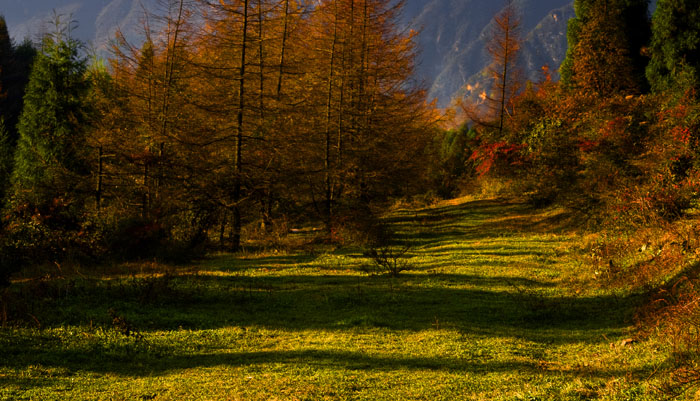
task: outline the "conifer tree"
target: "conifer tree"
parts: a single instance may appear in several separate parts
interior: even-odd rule
[[[7,89],[9,79],[8,75],[10,74],[12,67],[13,49],[6,23],[4,17],[0,14],[0,119],[9,119],[9,109],[10,111]]]
[[[0,16],[0,206],[4,204],[9,191],[10,179],[14,163],[13,161],[18,137],[16,127],[19,116],[22,109],[22,98],[28,78],[28,71],[36,52],[30,42],[26,41],[18,47],[13,46],[4,17]]]
[[[650,50],[651,61],[647,69],[647,76],[654,91],[661,91],[678,85],[698,87],[700,83],[700,0],[659,0],[653,17],[652,24],[653,29]]]
[[[7,84],[7,77],[10,67],[10,63],[13,51],[6,23],[4,17],[0,15],[0,204],[3,203],[7,186],[9,181],[9,175],[12,166],[12,162],[11,158],[14,153],[14,147],[8,132],[5,126],[5,121],[9,115],[8,110],[7,92],[5,88]]]
[[[522,88],[523,78],[522,70],[519,61],[519,52],[522,44],[521,25],[521,16],[514,0],[506,0],[504,8],[494,16],[486,41],[486,51],[490,57],[490,63],[485,72],[491,80],[491,86],[489,90],[481,93],[477,102],[466,98],[460,105],[467,119],[478,126],[484,128],[499,141],[503,139],[507,127],[507,123],[513,115],[513,101]]]
[[[2,15],[0,15],[0,68],[6,69],[12,56],[12,44],[10,39],[8,30],[6,22]]]
[[[85,100],[89,89],[88,82],[85,77],[86,61],[79,54],[80,43],[66,35],[66,28],[57,28],[55,33],[45,37],[33,67],[24,99],[24,106],[18,126],[19,136],[15,158],[15,166],[12,177],[13,193],[17,201],[38,205],[44,205],[56,198],[66,198],[73,200],[77,190],[83,185],[83,178],[87,173],[87,168],[84,144],[84,133],[87,117]]]
[[[14,144],[12,143],[12,139],[9,134],[9,130],[6,129],[4,119],[0,116],[0,208],[5,200],[5,196],[9,185],[13,162],[14,150]]]
[[[623,60],[617,59],[615,68],[622,68],[631,76],[632,88],[624,89],[635,91],[646,91],[647,85],[644,73],[648,59],[641,54],[644,47],[648,44],[651,33],[648,12],[649,0],[575,0],[574,5],[577,17],[570,19],[567,32],[568,46],[566,57],[561,66],[560,71],[562,84],[566,87],[571,88],[576,86],[576,69],[575,64],[578,55],[584,54],[592,59],[600,58],[612,61],[615,57],[623,56],[625,66],[618,65]],[[615,75],[607,65],[599,65],[594,69],[603,74]],[[582,45],[587,48],[587,53],[578,48]],[[608,55],[604,53],[613,51],[617,56]],[[605,32],[600,31],[601,27],[605,27]],[[606,45],[601,48],[600,44]]]
[[[316,134],[312,133],[307,149],[315,149],[316,154],[309,154],[308,159],[317,163],[312,169],[321,172],[318,177],[309,176],[311,192],[320,195],[313,201],[328,226],[332,226],[334,210],[347,202],[360,201],[366,203],[389,191],[392,183],[400,182],[400,174],[411,175],[408,159],[418,160],[412,151],[421,147],[418,143],[426,138],[417,132],[425,117],[424,92],[410,80],[415,58],[413,38],[416,32],[404,32],[397,28],[398,16],[403,6],[404,1],[390,2],[378,0],[326,0],[319,3],[312,15],[310,23],[314,33],[311,40],[316,54],[310,58],[316,63],[310,70],[308,87],[316,89],[310,93],[311,103],[316,105],[308,125],[318,123],[323,129]],[[407,144],[416,140],[414,147]]]
[[[2,90],[0,98],[0,116],[5,117],[5,126],[8,131],[14,147],[17,138],[16,127],[22,107],[22,99],[24,94],[24,90],[28,81],[28,77],[36,52],[31,42],[27,40],[17,46],[13,46],[4,18],[0,15],[0,86]]]
[[[622,19],[621,10],[601,2],[590,5],[586,27],[578,35],[578,42],[573,52],[574,57],[572,82],[575,88],[589,94],[604,96],[625,92],[640,92],[644,89],[638,71],[634,66],[634,59],[630,51],[627,37],[619,27],[611,22]]]
[[[520,27],[520,17],[512,0],[507,0],[505,8],[494,17],[493,21],[494,25],[486,49],[493,60],[487,71],[493,80],[491,95],[487,96],[488,104],[491,113],[491,117],[495,119],[495,125],[498,130],[498,136],[502,138],[506,116],[511,115],[512,106],[511,101],[519,91],[522,76],[517,64],[517,59],[521,44]]]

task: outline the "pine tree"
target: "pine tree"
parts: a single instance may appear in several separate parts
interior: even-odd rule
[[[697,88],[700,84],[700,0],[659,0],[653,17],[652,24],[653,29],[650,50],[651,61],[647,69],[647,76],[653,90],[660,91],[679,86],[691,86]]]
[[[5,194],[9,181],[9,176],[12,166],[12,157],[14,153],[14,144],[5,125],[5,120],[9,117],[8,108],[8,104],[6,88],[8,80],[7,77],[10,68],[13,50],[6,23],[4,17],[0,15],[0,206],[4,202]]]
[[[29,70],[35,54],[35,50],[30,42],[26,42],[15,48],[12,43],[4,17],[0,16],[0,206],[4,205],[9,191],[10,180],[14,164],[13,160],[18,136],[16,127],[22,108],[22,97],[28,80]]]
[[[38,51],[30,40],[26,40],[13,48],[13,58],[6,76],[7,86],[5,87],[7,95],[6,101],[7,109],[7,116],[6,125],[16,143],[17,138],[17,125],[23,106],[23,99],[31,70]]]
[[[13,46],[5,22],[4,18],[0,15],[0,85],[2,89],[0,100],[0,116],[5,117],[5,126],[11,136],[13,145],[16,141],[17,137],[16,127],[22,108],[23,98],[29,75],[34,58],[36,54],[36,50],[31,42],[27,40],[17,46]]]
[[[0,116],[0,207],[4,204],[6,192],[9,186],[13,163],[14,149],[14,145],[9,133],[5,126],[4,119]]]
[[[5,119],[9,118],[10,110],[7,89],[9,81],[9,74],[11,73],[12,67],[13,49],[6,23],[4,17],[0,14],[0,118]]]
[[[566,57],[560,68],[561,81],[564,86],[570,88],[576,86],[576,69],[575,65],[577,56],[584,52],[578,48],[583,40],[591,58],[601,58],[609,59],[616,56],[608,56],[603,53],[611,50],[619,56],[622,55],[627,66],[623,67],[631,77],[632,87],[624,89],[635,91],[646,91],[648,86],[644,73],[648,59],[642,55],[642,49],[648,44],[651,33],[648,12],[649,0],[575,0],[574,5],[577,17],[570,19],[567,32],[568,46]],[[604,74],[610,73],[606,65],[600,65],[595,69]],[[601,27],[605,27],[605,32],[600,32]],[[597,44],[605,44],[602,48]]]
[[[0,14],[0,83],[4,83],[5,79],[4,76],[8,73],[12,57],[13,57],[13,49],[6,22],[3,16]]]
[[[88,82],[85,77],[86,61],[79,54],[80,42],[65,36],[65,30],[57,28],[57,32],[45,38],[32,70],[24,99],[24,107],[18,126],[19,137],[15,158],[15,167],[12,178],[13,194],[18,202],[45,205],[54,199],[64,197],[74,201],[76,192],[84,185],[84,177],[87,173],[87,168],[84,144],[84,133],[87,117],[85,100],[89,89]]]

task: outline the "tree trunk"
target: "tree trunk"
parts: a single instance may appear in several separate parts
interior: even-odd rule
[[[330,63],[328,75],[326,114],[325,147],[324,167],[325,175],[324,183],[325,197],[326,229],[329,235],[331,233],[333,217],[333,201],[332,180],[331,145],[332,141],[331,136],[332,106],[333,82],[335,65],[336,49],[338,37],[338,21],[339,13],[337,1],[335,1],[334,26],[334,30],[330,55]]]
[[[242,225],[240,207],[242,184],[242,154],[243,132],[244,113],[245,101],[244,97],[245,93],[246,48],[248,32],[248,22],[249,0],[244,0],[242,40],[240,62],[240,70],[238,94],[238,105],[236,135],[235,142],[234,165],[233,213],[233,218],[232,251],[236,252],[240,250],[241,240],[241,229]]]

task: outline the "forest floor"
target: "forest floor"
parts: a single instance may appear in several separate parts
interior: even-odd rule
[[[581,257],[581,233],[567,227],[566,215],[558,209],[537,210],[513,200],[461,200],[447,201],[431,207],[398,209],[384,217],[395,232],[396,247],[409,247],[403,261],[410,269],[395,277],[367,272],[372,263],[359,247],[332,249],[321,246],[301,252],[266,252],[212,256],[191,266],[169,267],[164,275],[160,265],[140,264],[109,270],[14,283],[16,296],[31,289],[34,300],[23,313],[31,318],[24,324],[0,328],[0,400],[337,400],[657,400],[655,389],[666,351],[649,340],[624,341],[634,337],[634,315],[642,297],[619,290],[607,290],[593,283],[593,273]]]

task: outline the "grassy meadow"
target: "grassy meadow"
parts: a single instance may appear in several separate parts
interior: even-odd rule
[[[377,273],[361,248],[308,245],[298,251],[268,251],[215,255],[189,266],[164,267],[143,263],[20,281],[13,285],[14,296],[36,294],[24,310],[9,310],[11,314],[27,316],[25,324],[0,328],[0,400],[555,400],[655,400],[666,351],[651,340],[626,343],[634,334],[634,314],[642,296],[592,285],[594,273],[581,259],[581,236],[567,227],[566,216],[558,209],[535,210],[525,204],[511,201],[462,199],[423,208],[397,209],[383,217],[395,233],[394,246],[407,249],[404,261],[410,269],[397,276]]]

